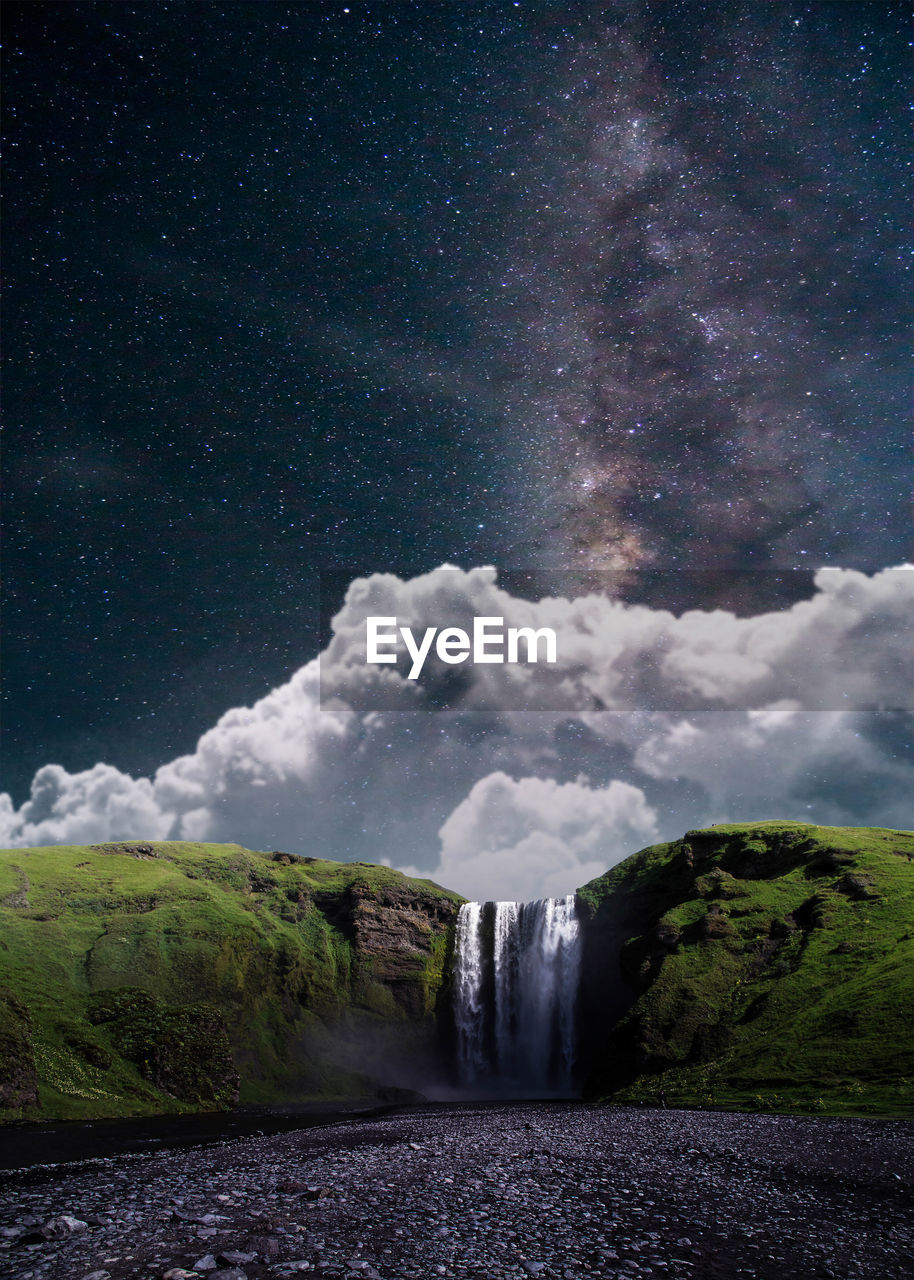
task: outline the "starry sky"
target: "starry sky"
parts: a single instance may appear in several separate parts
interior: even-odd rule
[[[444,562],[564,573],[582,591],[612,569],[616,592],[629,602],[725,604],[744,615],[800,598],[821,565],[876,571],[910,556],[909,316],[907,6],[881,3],[188,3],[11,3],[6,6],[6,338],[4,786],[20,805],[35,771],[51,761],[75,772],[105,761],[135,776],[187,752],[226,709],[263,698],[319,652],[318,572],[424,574]]]

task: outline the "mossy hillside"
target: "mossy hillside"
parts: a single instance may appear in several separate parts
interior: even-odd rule
[[[914,834],[886,829],[833,828],[785,822],[720,825],[642,850],[581,890],[579,896],[607,965],[614,965],[628,998],[607,1017],[602,1038],[592,1037],[588,1094],[623,1101],[658,1101],[662,1091],[668,1102],[838,1112],[910,1112],[914,1103]]]
[[[37,1103],[37,1074],[32,1039],[32,1025],[27,1009],[11,990],[0,986],[0,1114],[4,1111],[18,1110]]]
[[[0,1038],[28,1080],[26,1042],[32,1056],[43,1114],[58,1116],[138,1114],[230,1102],[232,1071],[241,1071],[241,1100],[364,1094],[380,1076],[388,1044],[428,1052],[456,906],[462,899],[426,881],[412,880],[388,868],[255,852],[234,845],[158,842],[0,851],[0,980],[20,1004],[21,1017],[7,1001],[0,1012]],[[127,991],[119,1018],[91,1020],[98,997]],[[33,1110],[26,1087],[8,1095],[7,1115]],[[195,1057],[214,1063],[210,1076],[192,1064]],[[144,1025],[148,1052],[140,1052]]]

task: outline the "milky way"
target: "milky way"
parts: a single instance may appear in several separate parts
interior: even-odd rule
[[[537,549],[547,563],[608,568],[785,568],[838,559],[864,563],[886,544],[903,510],[906,433],[904,407],[903,209],[885,184],[886,167],[902,173],[906,148],[865,99],[883,59],[877,32],[826,28],[822,14],[780,6],[709,15],[692,5],[695,46],[682,52],[682,9],[659,21],[656,6],[639,19],[628,5],[623,16],[603,13],[574,44],[564,80],[548,101],[535,153],[547,157],[532,183],[540,211],[513,266],[528,292],[529,381],[512,412],[534,424],[530,467],[553,518]],[[896,408],[881,418],[871,402],[896,395]]]
[[[910,556],[907,324],[907,7],[899,4],[595,3],[157,3],[11,1],[6,10],[6,485],[5,782],[22,799],[34,770],[49,760],[79,770],[102,758],[143,773],[193,746],[226,706],[252,703],[318,652],[318,571],[424,573],[443,563],[567,571],[561,590],[590,586],[596,569],[616,569],[628,600],[675,604],[670,585],[644,573],[700,571],[679,603],[721,602],[708,571],[740,570],[742,612],[782,603],[781,570],[834,564],[876,571]]]

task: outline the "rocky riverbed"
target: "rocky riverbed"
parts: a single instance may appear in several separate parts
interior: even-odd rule
[[[635,1277],[896,1280],[914,1276],[914,1127],[903,1122],[797,1118],[700,1112],[594,1108],[572,1103],[486,1105],[422,1109],[203,1148],[107,1159],[0,1175],[0,1275],[18,1280],[187,1280],[255,1280],[305,1275],[366,1280],[427,1280],[443,1277],[631,1280]]]

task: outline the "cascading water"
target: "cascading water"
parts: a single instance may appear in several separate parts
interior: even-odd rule
[[[457,926],[455,1011],[461,1084],[470,1088],[488,1087],[501,1092],[569,1092],[575,1055],[575,1010],[580,973],[581,939],[573,895],[559,899],[544,899],[528,903],[469,903],[460,908]]]
[[[455,1010],[457,1028],[460,1074],[462,1079],[474,1079],[483,1072],[485,1065],[484,1040],[484,1011],[482,995],[482,947],[481,932],[482,908],[479,903],[468,903],[461,907],[458,915],[456,939],[456,987]]]
[[[494,974],[495,1052],[495,1064],[499,1075],[508,1075],[512,1064],[514,1042],[517,1030],[517,1016],[516,999],[519,969],[519,952],[514,942],[518,932],[519,906],[516,902],[496,902],[495,907],[493,959]]]

